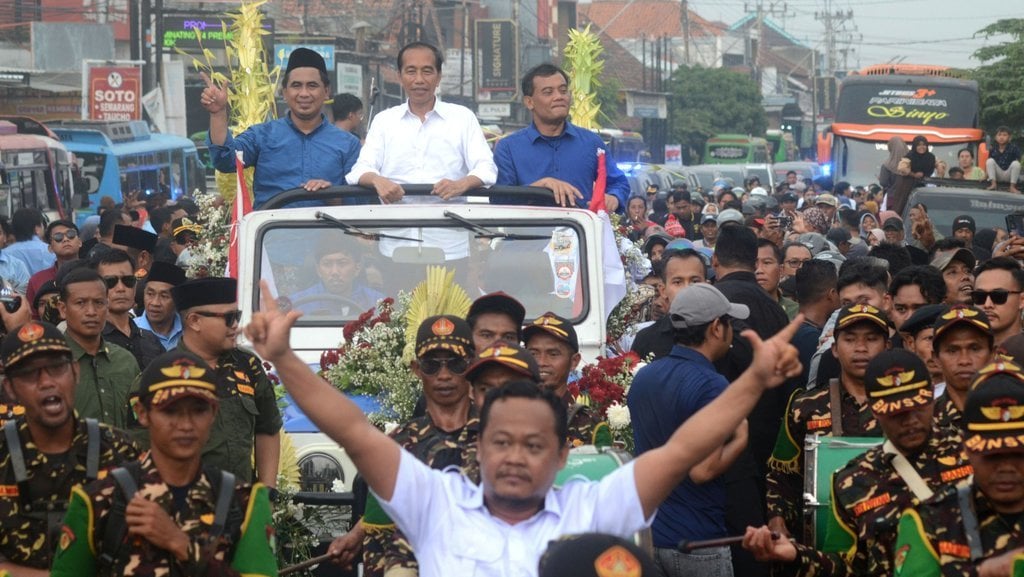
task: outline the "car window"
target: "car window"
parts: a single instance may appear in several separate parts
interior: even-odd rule
[[[908,203],[908,207],[922,201],[928,208],[929,217],[941,234],[948,237],[952,235],[951,224],[958,215],[968,214],[975,218],[977,230],[996,227],[1006,228],[1005,218],[1007,214],[1024,210],[1024,198],[1017,199],[991,198],[983,194],[958,194],[954,192],[941,192],[930,194],[917,194]]]
[[[571,223],[554,221],[512,224],[473,220],[475,224],[485,227],[489,234],[477,234],[442,220],[435,226],[409,228],[398,224],[368,224],[351,222],[363,232],[382,237],[377,239],[347,234],[336,228],[305,220],[276,223],[259,234],[260,277],[267,280],[278,300],[305,313],[298,323],[329,325],[345,323],[374,306],[379,298],[397,297],[400,291],[409,292],[426,277],[427,266],[443,266],[454,272],[454,278],[471,299],[490,292],[505,291],[524,304],[529,319],[550,311],[573,320],[585,316],[588,302],[583,231]]]

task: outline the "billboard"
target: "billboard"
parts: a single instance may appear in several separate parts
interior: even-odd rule
[[[221,49],[233,39],[233,32],[225,23],[220,15],[199,14],[197,15],[167,15],[162,18],[161,43],[167,49],[179,48],[185,50],[198,49],[202,47],[209,49]],[[273,45],[274,20],[270,18],[264,18],[262,27],[271,34],[264,37],[264,44]]]
[[[519,74],[518,67],[518,42],[517,29],[513,20],[477,20],[475,33],[476,53],[480,55],[477,67],[477,92],[479,101],[512,101],[516,99]]]
[[[141,69],[136,66],[90,66],[88,62],[82,62],[87,71],[85,76],[86,88],[83,98],[87,100],[85,110],[85,118],[93,120],[122,121],[142,119],[141,92]]]

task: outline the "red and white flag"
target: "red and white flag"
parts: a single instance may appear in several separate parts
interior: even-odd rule
[[[604,150],[599,148],[597,151],[597,174],[592,191],[592,197],[588,206],[589,209],[595,212],[606,211],[606,206],[605,199],[607,174],[606,159],[606,155]]]
[[[236,151],[236,169],[237,187],[231,219],[228,265],[225,275],[237,279],[238,275],[239,251],[239,224],[243,217],[253,210],[253,202],[245,178],[243,156],[243,151]]]

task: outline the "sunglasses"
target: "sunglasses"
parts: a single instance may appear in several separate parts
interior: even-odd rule
[[[991,291],[977,290],[970,291],[973,303],[978,306],[984,305],[990,297],[994,305],[1002,305],[1006,303],[1010,294],[1021,294],[1022,291],[1010,291],[1003,289],[996,289]]]
[[[463,374],[468,368],[468,363],[467,359],[460,357],[450,357],[446,358],[427,358],[419,360],[420,369],[424,374],[433,375],[439,373],[442,367],[447,367],[451,373],[459,375]]]
[[[65,232],[56,232],[51,234],[50,238],[52,242],[61,243],[66,239],[68,240],[72,240],[78,237],[78,232],[72,229]]]
[[[107,289],[109,290],[114,288],[118,284],[119,280],[125,287],[130,289],[136,287],[138,280],[134,275],[124,275],[122,276],[106,276],[102,277]]]
[[[71,361],[65,359],[51,364],[23,369],[17,369],[7,372],[8,377],[13,379],[26,380],[38,382],[44,371],[50,378],[59,378],[66,374],[71,365]]]
[[[194,313],[200,316],[210,318],[221,318],[224,320],[226,327],[233,327],[239,323],[242,315],[242,310],[234,310],[232,311],[217,313],[219,312],[203,311],[194,311]]]

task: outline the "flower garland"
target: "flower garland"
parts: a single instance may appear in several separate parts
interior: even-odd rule
[[[386,298],[354,320],[346,324],[343,330],[344,341],[339,347],[324,351],[321,356],[321,376],[346,394],[372,396],[380,398],[381,410],[370,415],[370,420],[382,427],[388,422],[404,422],[410,419],[420,393],[420,382],[403,358],[403,352],[406,347],[406,316],[413,296],[401,291],[397,299]]]
[[[634,375],[644,364],[636,353],[629,352],[615,357],[599,357],[597,363],[585,365],[581,370],[581,378],[569,384],[568,389],[575,401],[589,406],[604,420],[608,422],[615,442],[630,452],[634,450],[634,445],[629,410],[625,403]]]
[[[638,282],[644,278],[652,267],[643,252],[641,244],[629,239],[627,228],[620,215],[612,214],[610,218],[621,260],[626,271],[626,294],[612,311],[606,322],[606,344],[614,350],[618,350],[618,343],[621,338],[632,330],[639,323],[649,320],[651,300],[658,295],[651,292],[651,288]]]
[[[230,234],[230,220],[229,207],[220,196],[214,193],[195,195],[194,200],[200,210],[197,219],[203,227],[203,232],[199,235],[196,243],[189,250],[190,257],[186,273],[189,278],[200,278],[224,275],[228,262],[228,249]]]

